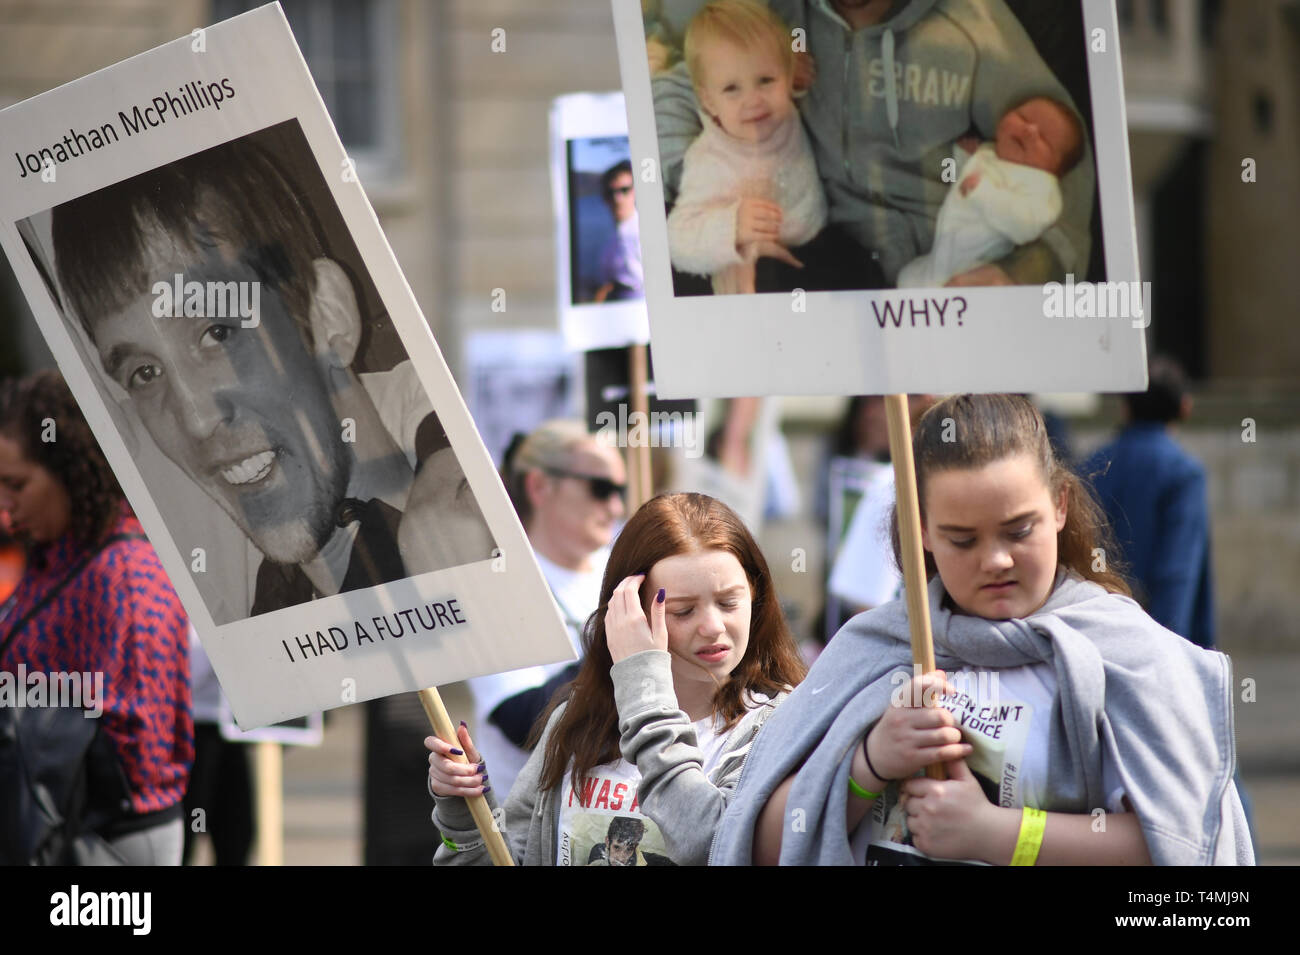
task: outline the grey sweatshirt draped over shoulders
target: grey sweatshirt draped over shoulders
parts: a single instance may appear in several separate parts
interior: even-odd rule
[[[1102,764],[1112,765],[1139,820],[1153,863],[1174,865],[1253,864],[1253,849],[1234,782],[1235,750],[1230,662],[1225,655],[1199,648],[1156,623],[1133,601],[1061,570],[1047,603],[1029,618],[997,621],[955,613],[944,606],[944,590],[937,575],[928,588],[937,667],[945,670],[1006,668],[1046,661],[1054,667],[1058,688],[1048,719],[1049,758],[1044,810],[1085,814],[1105,805]],[[905,602],[896,601],[852,618],[834,637],[804,680],[756,738],[737,792],[721,821],[710,862],[723,865],[750,865],[756,821],[773,790],[790,774],[798,771],[787,801],[780,860],[783,865],[854,864],[846,822],[849,772],[855,749],[889,704],[893,690],[913,675]]]

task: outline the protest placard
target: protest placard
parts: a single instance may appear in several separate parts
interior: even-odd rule
[[[0,185],[0,239],[42,331],[190,615],[242,728],[254,727],[333,707],[499,671],[573,658],[572,648],[495,470],[341,144],[280,9],[272,4],[176,41],[4,110],[0,130],[16,161]]]
[[[717,20],[700,22],[689,63],[683,41],[703,3],[649,4],[612,0],[620,59],[639,200],[645,283],[661,397],[985,391],[1131,390],[1145,386],[1144,328],[1150,321],[1148,297],[1139,281],[1122,83],[1113,4],[1089,1],[1047,5],[1005,0],[898,3],[876,22],[849,24],[863,5],[772,0],[769,25],[749,28],[742,44]],[[775,78],[760,105],[735,103],[734,70]]]
[[[617,92],[602,94],[578,93],[559,97],[552,103],[550,120],[552,189],[556,230],[558,306],[562,333],[570,350],[583,351],[647,343],[649,336],[644,295],[634,172],[631,165],[623,94]]]
[[[466,335],[464,350],[464,396],[477,428],[496,465],[500,468],[512,439],[519,434],[527,434],[547,420],[577,416],[580,402],[577,392],[582,376],[582,356],[567,353],[561,334],[552,330],[513,328],[477,330]]]

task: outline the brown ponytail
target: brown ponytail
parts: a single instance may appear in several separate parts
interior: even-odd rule
[[[922,522],[925,518],[926,485],[929,476],[940,471],[977,469],[1014,454],[1026,454],[1036,463],[1054,499],[1064,487],[1067,497],[1066,524],[1057,536],[1059,564],[1114,593],[1132,596],[1120,565],[1119,551],[1104,513],[1086,484],[1066,465],[1059,461],[1053,452],[1042,416],[1029,400],[1019,395],[956,395],[937,403],[922,416],[913,433],[913,451]],[[896,564],[901,565],[897,511],[890,528]],[[938,572],[932,555],[925,552],[927,580]]]

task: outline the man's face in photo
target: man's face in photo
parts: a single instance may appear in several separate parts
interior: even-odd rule
[[[147,246],[144,267],[149,286],[122,310],[101,316],[87,316],[105,371],[122,387],[158,447],[220,505],[266,556],[282,563],[299,563],[314,557],[332,531],[335,508],[346,492],[351,460],[342,442],[341,428],[331,400],[329,356],[314,353],[280,295],[263,284],[258,289],[259,312],[255,327],[240,315],[158,316],[153,282],[173,283],[178,272],[184,282],[258,283],[257,275],[229,245],[201,243],[187,244],[153,227],[142,230]]]
[[[610,180],[607,195],[607,200],[616,223],[621,223],[631,218],[635,211],[634,181],[631,172],[621,171]]]

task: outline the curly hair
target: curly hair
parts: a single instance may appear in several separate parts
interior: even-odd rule
[[[22,379],[0,382],[0,434],[16,442],[27,459],[45,469],[60,482],[68,493],[71,507],[69,532],[82,544],[93,545],[102,542],[117,518],[124,496],[116,478],[65,381],[57,371],[41,371]]]

